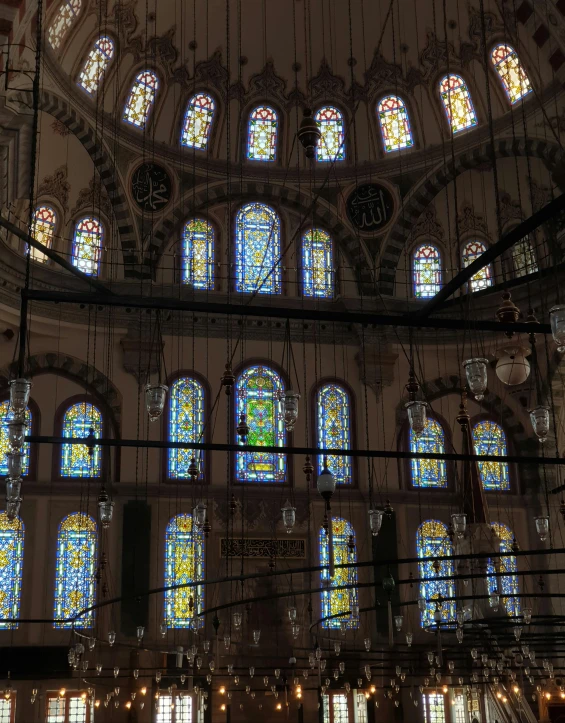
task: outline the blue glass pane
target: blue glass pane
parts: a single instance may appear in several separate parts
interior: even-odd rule
[[[506,456],[507,452],[505,435],[501,427],[494,422],[487,420],[476,424],[473,429],[473,437],[476,455]],[[478,462],[479,471],[484,490],[499,490],[504,491],[510,489],[508,466],[506,462]]]
[[[455,586],[452,580],[437,580],[433,578],[450,577],[454,574],[453,564],[451,560],[441,560],[442,557],[453,555],[453,548],[448,533],[447,525],[437,520],[429,520],[422,523],[418,529],[417,536],[417,555],[422,561],[418,564],[420,578],[426,578],[425,582],[420,582],[420,596],[425,598],[427,603],[425,611],[421,613],[421,627],[434,626],[434,617],[437,607],[437,603],[441,602],[441,615],[442,623],[452,623],[456,619],[455,601],[445,601],[446,598],[455,597]]]
[[[302,239],[303,261],[303,283],[304,295],[330,299],[333,295],[333,247],[332,240],[329,234],[321,229],[311,229],[305,233]]]
[[[351,448],[351,414],[349,396],[344,388],[334,383],[328,383],[319,388],[317,395],[317,429],[318,447],[324,449],[340,449],[347,450]],[[337,484],[352,484],[352,467],[351,458],[347,456],[327,455],[328,468],[333,474]],[[322,472],[324,465],[324,457],[318,457],[318,473]]]
[[[340,111],[334,107],[328,106],[317,111],[314,118],[321,132],[321,136],[316,148],[316,157],[318,161],[327,162],[341,161],[345,159],[344,130],[343,116]]]
[[[321,571],[322,588],[329,584],[330,589],[322,591],[322,618],[350,611],[352,605],[358,604],[357,575],[357,568],[351,568],[335,568],[334,576],[330,578],[329,567]],[[332,518],[333,540],[333,551],[334,565],[357,563],[356,545],[350,552],[348,544],[350,536],[355,540],[355,533],[351,524],[346,520],[339,518]],[[348,629],[357,629],[359,625],[359,619],[350,614],[323,621],[322,627],[333,629],[341,629],[343,620]],[[329,565],[329,541],[325,530],[322,526],[319,537],[320,557],[320,565],[324,566]],[[350,585],[354,587],[344,587]]]
[[[165,586],[178,585],[196,582],[204,580],[204,538],[201,530],[197,529],[193,531],[192,515],[188,514],[180,514],[171,519],[166,530],[165,557]],[[204,586],[198,585],[192,587],[187,587],[165,591],[164,616],[168,628],[185,628],[198,629],[195,617],[202,614],[204,610]]]
[[[0,404],[0,475],[8,475],[7,454],[11,448],[9,443],[8,430],[8,422],[14,418],[14,414],[10,408],[9,401],[7,400]],[[26,476],[29,472],[30,450],[30,442],[25,442],[22,449],[23,455],[22,476]],[[26,411],[26,420],[28,424],[27,433],[31,433],[32,415],[28,407]]]
[[[248,132],[248,159],[262,161],[274,161],[276,158],[278,129],[278,120],[276,112],[271,108],[267,106],[260,106],[252,111],[249,119]]]
[[[171,385],[169,407],[169,441],[174,442],[201,442],[204,429],[204,390],[202,386],[197,380],[190,378],[180,378]],[[187,449],[168,449],[168,473],[170,478],[185,479],[190,479],[189,468],[193,455],[196,459],[202,479],[204,452],[198,453]]]
[[[241,208],[237,215],[236,222],[236,289],[241,292],[276,293],[281,293],[280,240],[280,219],[273,209],[261,203],[250,203]]]
[[[93,447],[92,454],[86,445],[78,444],[62,444],[61,477],[85,477],[92,478],[99,477],[101,473],[101,449],[98,445]],[[102,416],[99,410],[92,404],[88,402],[79,402],[72,405],[65,413],[63,421],[63,437],[74,438],[86,438],[92,428],[96,439],[102,438]]]
[[[24,524],[18,517],[10,521],[5,512],[0,512],[0,629],[7,629],[14,630],[18,628],[18,623],[5,622],[8,618],[18,618],[20,613],[20,603],[23,567],[24,531]]]
[[[447,487],[447,480],[446,465],[444,460],[428,459],[411,459],[411,478],[413,487],[438,487],[443,488]],[[414,453],[445,453],[444,434],[442,427],[436,420],[428,417],[423,434],[415,435],[411,428],[409,433],[410,441],[410,451]]]
[[[518,577],[516,573],[518,569],[516,555],[510,555],[506,557],[497,558],[498,568],[496,568],[493,560],[489,558],[487,566],[487,581],[489,593],[497,592],[501,596],[502,602],[509,616],[519,616],[521,611]],[[499,549],[502,554],[512,552],[513,534],[509,527],[497,522],[490,523],[499,541]],[[495,572],[506,573],[499,577],[495,577]]]
[[[214,245],[214,230],[210,223],[203,219],[192,219],[185,225],[183,235],[183,266],[182,279],[184,284],[190,284],[197,289],[213,289]]]

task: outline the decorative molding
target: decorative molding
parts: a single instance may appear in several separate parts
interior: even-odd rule
[[[432,204],[425,208],[411,231],[411,240],[421,236],[430,237],[430,236],[442,241],[445,234],[442,224],[437,218],[437,211],[434,205]]]
[[[262,559],[305,559],[306,555],[306,540],[293,538],[284,539],[250,538],[241,539],[242,538],[221,538],[220,543],[221,558],[230,557],[240,557]]]
[[[52,122],[51,127],[54,133],[63,137],[65,137],[71,134],[71,131],[60,121],[56,119]]]
[[[97,176],[90,180],[88,188],[84,188],[80,190],[76,203],[71,212],[72,217],[84,209],[91,210],[99,209],[104,213],[107,218],[112,218],[113,212],[112,205],[104,187]]]
[[[473,207],[469,202],[464,202],[457,217],[456,222],[460,233],[465,233],[471,231],[477,231],[487,238],[490,236],[487,224],[483,216],[475,212]]]
[[[512,199],[509,193],[501,191],[500,196],[500,207],[501,225],[503,229],[510,223],[515,220],[521,220],[525,217],[523,211],[519,202]]]
[[[68,173],[68,169],[66,164],[58,167],[51,176],[45,176],[38,188],[37,193],[37,199],[44,195],[50,196],[58,200],[65,214],[68,212],[68,200],[70,189],[70,185],[67,180]]]

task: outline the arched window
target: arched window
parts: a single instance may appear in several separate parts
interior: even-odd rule
[[[476,455],[506,456],[507,452],[506,437],[504,432],[498,424],[489,420],[485,420],[473,425],[473,438]],[[508,466],[506,462],[498,462],[487,461],[478,463],[479,472],[484,490],[493,490],[504,491],[510,489]]]
[[[52,248],[54,235],[57,221],[57,216],[55,211],[51,206],[43,204],[36,207],[33,218],[31,235],[37,241],[50,249]],[[47,257],[44,253],[30,246],[29,253],[33,260],[41,263],[45,261]]]
[[[99,275],[99,266],[102,246],[104,235],[104,230],[101,222],[96,217],[85,217],[76,223],[74,233],[72,253],[72,264],[86,275],[95,276]]]
[[[447,488],[446,460],[434,459],[413,459],[411,461],[411,478],[413,487],[426,487]],[[425,428],[421,435],[415,435],[411,428],[409,432],[410,449],[411,453],[432,453],[445,454],[445,436],[443,428],[435,419],[428,417]]]
[[[214,288],[214,230],[211,224],[203,218],[193,218],[185,224],[183,232],[183,245],[182,280],[184,284],[191,284],[194,288],[205,290]]]
[[[520,616],[521,605],[520,605],[518,577],[516,573],[518,569],[516,555],[509,555],[504,557],[496,558],[497,562],[496,566],[492,559],[488,559],[487,570],[487,578],[488,590],[491,595],[496,592],[501,596],[502,602],[509,616]],[[499,548],[501,554],[511,553],[514,540],[513,532],[505,525],[495,521],[491,525],[499,541]],[[501,577],[496,577],[494,573],[501,573]]]
[[[236,291],[276,294],[281,293],[280,244],[280,220],[278,214],[270,207],[264,204],[255,202],[247,204],[241,208],[237,215],[236,222]]]
[[[351,404],[348,392],[341,385],[332,382],[322,385],[318,390],[316,399],[317,417],[317,439],[318,447],[322,449],[338,449],[347,450],[351,448]],[[327,455],[327,467],[332,473],[337,484],[352,484],[352,464],[350,456]],[[324,469],[324,457],[319,456],[317,462],[319,474]]]
[[[404,101],[399,97],[395,95],[388,95],[379,102],[377,109],[385,152],[389,152],[411,147],[414,144],[407,110]]]
[[[413,252],[413,274],[414,296],[417,298],[429,298],[435,296],[442,287],[442,280],[441,255],[437,247],[429,243],[420,244]]]
[[[330,106],[326,106],[317,111],[314,118],[321,132],[321,136],[317,145],[316,152],[316,157],[318,161],[339,161],[344,160],[345,156],[344,133],[344,125],[342,113],[337,108]]]
[[[259,106],[251,112],[248,125],[247,154],[248,159],[262,161],[276,161],[278,133],[278,119],[277,114],[273,108],[266,106]]]
[[[14,414],[10,407],[9,400],[6,400],[0,404],[0,475],[6,476],[8,473],[8,462],[7,453],[12,449],[9,443],[8,426],[8,422],[14,419]],[[23,454],[22,469],[22,476],[29,475],[30,459],[30,443],[25,441],[22,450]],[[32,425],[32,414],[28,406],[26,413],[26,421],[28,425],[28,433],[31,433]]]
[[[63,443],[61,455],[61,477],[94,478],[101,476],[101,446],[94,445],[91,451],[87,445]],[[68,438],[86,438],[92,430],[94,434],[94,438],[98,439],[102,437],[103,424],[102,415],[98,408],[88,401],[73,403],[66,411],[63,418],[62,436]]]
[[[204,581],[204,536],[198,527],[193,528],[193,519],[191,514],[179,514],[172,518],[166,528],[165,557],[165,587]],[[193,587],[186,587],[165,591],[164,618],[168,628],[186,628],[197,629],[198,625],[196,617],[204,613],[204,586],[197,585]]]
[[[351,611],[352,605],[357,605],[358,601],[357,578],[357,567],[345,568],[335,568],[334,575],[330,577],[329,567],[325,567],[321,572],[322,587],[330,587],[322,592],[322,618],[345,612]],[[357,562],[354,527],[346,520],[335,516],[332,520],[333,542],[333,565],[340,565]],[[323,621],[322,627],[333,629],[342,629],[342,621],[348,629],[357,629],[359,625],[359,618],[354,616],[349,612],[349,614]],[[320,566],[328,566],[330,562],[330,545],[325,528],[321,526],[319,535],[320,557]],[[342,586],[353,586],[347,589]]]
[[[437,520],[427,520],[419,526],[417,534],[417,556],[422,560],[419,564],[419,576],[427,580],[420,583],[420,596],[426,599],[426,608],[421,614],[421,621],[422,627],[434,626],[435,613],[439,605],[442,623],[450,623],[456,620],[455,601],[445,599],[455,597],[455,587],[452,580],[433,579],[453,577],[454,571],[453,562],[449,560],[441,561],[441,558],[453,555],[453,547],[450,539],[447,525]]]
[[[528,234],[512,246],[512,256],[514,267],[515,277],[521,277],[538,271],[538,267],[535,252],[533,248]]]
[[[331,236],[325,231],[321,229],[310,229],[302,236],[303,270],[303,292],[305,296],[311,296],[329,298],[333,296],[334,283],[333,278],[333,244]]]
[[[203,441],[202,437],[204,430],[204,389],[201,383],[193,378],[181,377],[171,385],[169,400],[169,424],[168,437],[171,442],[197,443]],[[202,478],[204,453],[185,449],[176,449],[170,448],[168,452],[168,476],[173,479],[190,479],[189,466],[194,455]]]
[[[95,43],[87,58],[80,74],[78,83],[84,90],[90,94],[95,94],[98,89],[109,64],[113,57],[115,48],[114,43],[111,38],[102,35]]]
[[[159,81],[157,75],[152,71],[148,70],[144,70],[137,75],[126,103],[123,119],[128,122],[141,129],[145,128],[150,113],[155,100],[156,94],[159,87]]]
[[[199,93],[190,98],[185,114],[181,138],[181,144],[187,147],[203,150],[207,148],[215,107],[215,103],[209,94]]]
[[[0,629],[14,630],[18,628],[18,623],[5,621],[19,617],[23,566],[24,532],[24,525],[19,517],[10,520],[5,512],[0,512]]]
[[[54,628],[89,628],[93,626],[94,618],[94,611],[86,612],[73,622],[72,618],[81,611],[95,603],[95,572],[97,553],[97,524],[91,516],[81,513],[72,513],[63,519],[59,527],[57,542],[57,552],[55,586],[54,618],[59,621],[54,623]]]
[[[476,115],[470,94],[467,86],[461,76],[452,74],[444,77],[440,83],[440,93],[448,120],[452,133],[456,133],[476,125],[477,121]]]
[[[284,390],[283,381],[275,371],[263,365],[254,365],[244,370],[236,380],[235,401],[236,424],[240,421],[241,415],[244,415],[249,429],[246,444],[260,446],[277,446],[284,447],[286,439],[283,410],[279,400]],[[236,456],[236,479],[240,482],[265,482],[276,483],[285,481],[286,473],[286,456],[282,453],[238,452]],[[237,442],[243,445],[243,441],[238,437]]]
[[[78,15],[81,9],[81,0],[65,0],[60,6],[58,12],[48,30],[48,39],[51,46],[55,51],[59,48],[64,37]]]
[[[532,88],[527,75],[519,60],[517,53],[510,45],[505,44],[501,44],[494,47],[491,54],[491,60],[502,82],[505,91],[512,105],[531,92]]]
[[[468,282],[470,291],[473,292],[488,288],[493,285],[493,277],[491,264],[487,264],[474,275]],[[462,260],[464,268],[468,266],[486,251],[486,247],[484,243],[475,239],[466,243],[463,249]]]

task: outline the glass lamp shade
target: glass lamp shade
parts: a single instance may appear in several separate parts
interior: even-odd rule
[[[102,524],[103,528],[108,528],[112,520],[114,504],[114,502],[110,500],[108,495],[104,489],[100,493],[98,500],[99,513],[100,521]]]
[[[260,639],[261,633],[261,631],[257,629],[255,630],[253,630],[253,639],[255,644],[258,644]]]
[[[395,625],[397,631],[400,631],[402,629],[403,621],[403,615],[399,615],[394,617],[394,621]]]
[[[21,477],[22,473],[23,463],[23,456],[21,452],[17,451],[18,452],[8,452],[6,455],[7,460],[8,476],[11,478],[17,478]]]
[[[297,639],[300,633],[300,626],[296,624],[294,624],[291,626],[292,634],[294,639]]]
[[[451,515],[453,528],[458,538],[461,539],[463,538],[466,530],[466,514],[460,513],[455,513]]]
[[[283,523],[288,534],[291,533],[295,523],[296,517],[296,509],[287,501],[285,505],[281,510],[282,514]]]
[[[371,638],[368,637],[364,639],[364,645],[367,652],[369,652],[371,648]]]
[[[490,605],[495,611],[498,610],[500,600],[500,596],[497,592],[495,592],[490,595],[489,601]]]
[[[140,642],[143,640],[144,634],[145,631],[144,626],[137,626],[137,630],[136,631],[138,642],[142,643]]]
[[[22,419],[12,419],[7,423],[8,431],[8,440],[11,447],[14,451],[21,449],[24,443],[28,424]]]
[[[358,619],[359,617],[360,611],[360,607],[359,605],[354,603],[355,604],[351,604],[351,615],[353,619]]]
[[[532,614],[532,609],[527,607],[524,607],[522,612],[524,621],[528,626],[531,622]]]
[[[6,481],[6,501],[17,501],[20,499],[21,489],[21,478],[13,478],[15,479],[8,478]]]
[[[407,632],[406,635],[406,642],[408,647],[410,647],[412,643],[413,637],[413,633],[411,632]]]
[[[109,633],[108,631],[108,641],[110,646],[113,646],[115,642],[116,638],[116,634],[114,631],[110,631]]]
[[[300,394],[290,390],[284,392],[282,399],[283,406],[284,420],[286,430],[290,432],[293,430],[298,417],[298,402],[300,398]]]
[[[328,502],[335,491],[336,487],[335,479],[333,475],[327,467],[327,461],[325,458],[322,472],[317,476],[317,489],[322,498]]]
[[[463,629],[461,628],[457,628],[456,632],[456,636],[459,643],[462,643],[464,635]]]
[[[342,661],[340,661],[339,666],[339,671],[342,675],[345,671],[345,663]]]
[[[168,390],[168,386],[161,384],[154,385],[152,384],[146,384],[145,391],[146,407],[150,421],[155,421],[159,419],[163,412]]]
[[[395,579],[389,571],[388,573],[382,580],[382,587],[385,592],[390,595],[395,587]]]
[[[231,641],[231,639],[230,635],[224,635],[223,642],[224,640],[224,645],[226,650],[229,650]]]
[[[535,523],[537,532],[541,541],[545,541],[547,539],[549,532],[549,518],[546,516],[540,516],[535,518]]]
[[[408,413],[408,417],[411,430],[417,435],[421,434],[424,430],[426,425],[426,403],[421,401],[411,401],[405,404]]]
[[[484,358],[471,358],[462,363],[465,370],[467,383],[471,392],[477,401],[482,400],[487,386],[488,375],[487,377],[488,360]]]
[[[253,678],[255,670],[256,669],[252,666],[250,666],[249,671],[250,678]]]
[[[193,518],[196,526],[202,528],[206,521],[206,516],[207,508],[206,504],[200,501],[195,507],[193,511]]]
[[[30,393],[32,382],[24,378],[20,378],[9,381],[10,393],[10,406],[15,415],[24,415],[29,402]]]
[[[418,599],[418,607],[420,611],[420,612],[424,612],[426,608],[426,601],[425,597],[421,596]]]
[[[297,615],[297,611],[295,606],[290,606],[288,609],[288,616],[290,621],[293,622],[296,620]]]
[[[530,418],[534,432],[539,439],[540,443],[544,443],[547,439],[550,424],[549,407],[540,405],[530,411]]]
[[[241,628],[242,622],[242,614],[239,612],[234,612],[232,618],[234,626],[237,629]]]
[[[339,655],[341,650],[341,644],[339,641],[335,641],[334,644],[334,651],[336,655]]]
[[[565,352],[565,305],[558,305],[551,308],[549,313],[551,329],[553,338],[558,346],[558,351],[561,353]]]
[[[383,515],[384,514],[382,510],[375,510],[371,509],[369,512],[369,519],[371,532],[373,536],[377,536],[380,530],[382,525]]]

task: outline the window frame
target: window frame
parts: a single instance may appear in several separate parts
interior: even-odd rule
[[[221,108],[217,94],[208,88],[197,86],[186,95],[184,104],[180,104],[180,115],[179,120],[175,125],[179,147],[186,153],[193,153],[211,156],[215,148],[216,129],[220,126],[221,115]],[[208,141],[205,149],[201,149],[187,146],[182,143],[182,136],[184,128],[184,123],[189,104],[192,98],[200,94],[204,94],[210,97],[214,104],[214,110],[208,134]]]
[[[335,690],[335,691],[330,690],[321,696],[322,712],[322,716],[321,716],[323,723],[336,723],[335,718],[335,713],[333,703],[333,699],[336,697],[346,698],[348,719],[348,723],[354,723],[355,718],[350,708],[350,693],[339,691]],[[324,698],[327,698],[329,715],[327,721],[326,718],[324,708]],[[339,720],[338,723],[342,723]]]
[[[65,696],[60,696],[58,691],[47,691],[45,698],[45,722],[49,723],[49,701],[53,699],[65,699],[65,715],[64,713],[65,723],[69,723],[69,702],[71,699],[78,698],[82,699],[83,693],[87,693],[87,691],[72,691],[74,692],[66,691]],[[85,723],[93,723],[92,706],[85,702],[86,712]],[[87,697],[85,701],[89,701]]]
[[[320,591],[320,620],[324,619],[320,624],[321,629],[331,636],[331,633],[341,629],[341,620],[347,620],[347,630],[358,631],[361,626],[360,618],[346,617],[333,618],[330,608],[329,614],[325,614],[324,606],[326,604],[331,608],[331,594],[334,589],[332,585],[330,577],[324,578],[322,569],[320,572],[320,587],[324,589]],[[349,535],[353,535],[356,544],[353,563],[358,563],[357,544],[357,535],[353,523],[345,517],[337,516],[332,516],[332,529],[334,521],[341,521],[345,522],[349,529]],[[356,593],[356,604],[359,604],[359,582],[358,567],[348,568],[348,575],[354,576],[354,580],[348,580],[347,584],[355,585],[354,589]],[[321,550],[322,542],[321,543],[322,535],[326,533],[323,525],[318,528],[318,563],[323,566]],[[326,542],[328,559],[331,563],[330,554],[330,542],[326,535]],[[324,599],[324,593],[328,593],[327,604]],[[334,552],[334,566],[336,563]],[[347,540],[343,543],[347,546]],[[332,545],[334,551],[336,547]],[[331,624],[335,621],[335,625]]]
[[[383,91],[379,91],[378,97],[374,103],[374,115],[376,119],[377,134],[378,136],[377,144],[380,154],[383,159],[391,157],[395,157],[395,154],[401,153],[405,154],[413,151],[419,147],[419,144],[416,131],[412,121],[415,116],[410,106],[410,102],[404,95],[399,93],[397,88],[390,88]],[[410,147],[386,151],[379,113],[379,106],[382,101],[389,96],[394,96],[399,98],[403,102],[407,113],[409,125],[412,137],[412,144]]]
[[[449,537],[449,525],[435,515],[422,520],[416,529],[415,537],[416,557],[418,559],[417,568],[419,578],[427,576],[425,572],[419,568],[432,558],[430,557],[420,557],[419,550],[419,544],[420,532],[425,524],[430,523],[439,523],[444,526],[446,534],[445,536],[449,541],[451,549],[446,555],[435,555],[436,559],[440,560],[448,558],[454,554],[455,550],[453,542]],[[447,586],[452,585],[454,596],[458,595],[455,576],[456,572],[453,560],[446,559],[446,563],[451,566],[451,574],[439,572],[433,579],[441,577],[450,578],[438,581]],[[448,625],[454,628],[456,627],[456,600],[451,600],[448,604],[452,606],[453,617],[441,621],[442,629]],[[433,632],[434,625],[433,621],[424,628],[424,621],[423,617],[424,613],[419,611],[419,621],[420,629],[425,632]],[[418,585],[418,597],[425,597],[427,606],[429,603],[427,596],[423,594],[422,586],[429,584],[430,578],[425,582],[420,581]]]
[[[241,127],[240,136],[241,140],[240,161],[255,168],[265,167],[266,170],[273,167],[281,166],[283,161],[285,147],[283,137],[283,132],[285,131],[284,118],[284,114],[281,108],[277,102],[261,96],[245,106],[242,110],[240,119]],[[278,123],[277,132],[276,155],[274,161],[265,161],[248,158],[248,148],[249,126],[251,115],[257,108],[266,106],[273,109],[277,115],[277,121]],[[265,203],[271,205],[268,201],[262,200],[256,202]]]
[[[460,239],[459,260],[462,269],[465,268],[463,261],[464,257],[464,251],[467,245],[474,241],[482,244],[485,248],[485,253],[491,245],[490,240],[480,233],[472,232],[471,233],[467,233]],[[488,264],[490,268],[491,276],[491,283],[487,286],[485,288],[473,290],[471,287],[472,278],[464,284],[466,294],[473,294],[488,293],[492,288],[496,286],[497,270],[493,261]]]
[[[314,159],[316,163],[325,164],[330,164],[334,163],[341,164],[347,164],[350,160],[350,154],[348,151],[348,120],[345,112],[342,106],[336,103],[332,100],[328,100],[317,104],[316,107],[312,113],[312,118],[315,120],[317,112],[325,108],[331,107],[338,111],[341,115],[344,139],[342,148],[344,156],[342,160],[318,160],[316,152]]]
[[[81,90],[81,98],[88,97],[96,103],[103,86],[107,86],[109,77],[119,53],[119,41],[113,32],[104,30],[97,28],[96,32],[92,35],[84,51],[80,55],[74,67],[72,76],[75,80],[75,85]],[[101,81],[97,88],[96,92],[90,94],[80,83],[80,75],[88,58],[90,53],[99,39],[104,36],[108,38],[114,45],[113,57],[109,61],[106,70],[103,74]]]
[[[317,225],[308,225],[301,234],[300,239],[300,268],[298,269],[299,279],[300,297],[304,299],[318,301],[334,301],[339,294],[338,273],[339,269],[336,264],[337,250],[337,244],[332,234],[327,228],[319,224]],[[312,294],[309,295],[305,294],[305,285],[304,276],[305,266],[304,261],[305,249],[304,240],[306,235],[315,231],[322,231],[328,235],[331,245],[331,293],[326,296],[319,296]]]
[[[463,68],[456,67],[449,70],[445,69],[435,75],[434,81],[442,115],[444,120],[443,127],[445,130],[445,138],[450,140],[452,137],[455,139],[483,125],[482,115],[479,110],[476,100],[478,96],[472,82],[470,82]],[[442,92],[441,88],[441,84],[444,79],[451,75],[457,75],[462,79],[467,88],[473,109],[475,114],[476,122],[475,124],[453,133],[450,117],[448,115],[447,109],[441,96]]]
[[[85,208],[79,213],[71,218],[70,222],[71,228],[70,251],[70,262],[74,268],[83,273],[87,279],[91,279],[100,280],[104,278],[105,264],[104,257],[106,237],[106,231],[109,227],[103,215],[98,211],[96,214],[87,212]],[[93,219],[97,221],[101,229],[100,245],[99,250],[99,255],[97,263],[97,272],[94,274],[87,274],[74,264],[75,238],[78,225],[87,219]]]
[[[3,696],[5,691],[0,690],[1,700],[5,701],[5,700],[9,700],[10,704],[9,717],[8,723],[15,723],[15,718],[17,698],[17,690],[11,689],[10,693],[10,697],[7,699]]]
[[[455,463],[450,460],[445,460],[446,470],[446,477],[447,483],[445,487],[431,487],[423,486],[417,487],[412,484],[412,459],[398,460],[399,467],[401,467],[399,477],[402,489],[418,494],[429,493],[451,493],[455,492]],[[427,410],[427,419],[432,419],[438,423],[442,429],[444,434],[444,447],[447,454],[455,452],[451,428],[445,418],[435,410],[431,411]],[[399,451],[411,452],[410,437],[410,425],[407,417],[402,424],[399,436]]]
[[[477,471],[483,492],[488,495],[493,494],[502,494],[506,495],[521,494],[520,478],[518,472],[518,466],[514,463],[506,462],[508,470],[509,489],[505,490],[489,490],[484,488],[477,462]],[[515,454],[515,449],[513,443],[506,426],[493,415],[488,413],[483,413],[472,416],[469,422],[471,433],[471,437],[473,441],[473,453],[474,447],[473,430],[476,424],[483,421],[489,421],[499,426],[505,434],[506,444],[507,456],[511,456]]]
[[[85,0],[81,0],[81,5],[79,11],[74,16],[73,21],[66,30],[57,48],[53,47],[49,39],[49,31],[63,4],[69,4],[72,0],[61,0],[58,4],[53,4],[54,10],[49,16],[49,21],[45,23],[45,43],[48,47],[50,52],[55,53],[60,58],[66,50],[71,41],[72,36],[71,32],[74,24],[82,13],[83,14],[85,10]]]
[[[120,95],[119,102],[121,103],[120,120],[120,129],[126,128],[135,133],[143,133],[148,132],[157,121],[157,110],[159,95],[164,96],[163,91],[160,95],[159,91],[163,89],[164,84],[162,78],[166,76],[160,70],[156,62],[150,63],[139,63],[129,70],[129,76],[130,80],[129,85],[125,85],[124,91]],[[153,72],[157,78],[158,86],[155,92],[153,103],[146,118],[145,126],[141,127],[137,126],[124,118],[127,103],[131,92],[138,77],[142,72]]]
[[[490,67],[498,82],[498,86],[502,92],[507,111],[508,107],[511,109],[519,106],[520,103],[524,102],[530,98],[535,97],[534,87],[532,81],[532,75],[522,59],[522,53],[518,53],[514,43],[506,38],[498,38],[488,46],[488,58]],[[507,91],[503,80],[497,69],[492,57],[493,51],[501,45],[508,46],[516,53],[519,62],[522,67],[530,85],[530,91],[518,99],[514,102],[512,102]]]
[[[176,694],[175,707],[171,712],[171,723],[185,723],[182,721],[177,721],[177,707],[179,698],[191,698],[191,708],[190,723],[196,723],[196,721],[198,714],[193,696],[185,693],[181,696],[178,691]],[[169,699],[171,704],[173,701],[173,696],[168,693],[160,692],[159,701],[165,699]],[[161,711],[156,710],[154,716],[154,721],[158,723],[159,719],[159,712]]]
[[[220,279],[218,277],[217,271],[221,271],[220,264],[220,230],[218,224],[206,213],[196,213],[184,218],[179,227],[178,240],[173,249],[178,249],[177,255],[180,260],[180,262],[174,270],[173,278],[180,285],[181,289],[189,289],[190,293],[203,294],[219,290]],[[210,263],[212,264],[212,287],[208,289],[203,289],[195,288],[192,284],[183,282],[184,270],[184,248],[185,242],[184,235],[187,224],[195,220],[205,221],[212,229],[214,237],[213,246],[213,257]],[[185,150],[190,151],[194,149],[189,148]]]
[[[414,263],[416,250],[423,246],[433,246],[439,252],[440,270],[440,291],[445,284],[446,269],[444,259],[446,258],[443,246],[436,237],[431,236],[421,235],[411,243],[409,254],[410,261],[409,278],[410,291],[412,299],[424,301],[434,298],[434,296],[422,297],[415,296],[415,268]]]
[[[254,295],[265,298],[272,297],[281,298],[287,296],[286,288],[287,286],[287,272],[285,264],[285,250],[282,239],[286,238],[285,231],[285,222],[281,213],[278,207],[268,199],[264,200],[251,199],[238,204],[234,211],[231,223],[231,237],[229,243],[233,244],[233,267],[232,278],[228,279],[232,292],[244,296],[250,296]],[[278,219],[279,225],[279,265],[278,278],[280,287],[280,291],[270,292],[262,292],[242,290],[238,289],[238,278],[240,263],[238,258],[237,247],[238,219],[240,212],[246,207],[253,204],[257,204],[265,206],[275,213]]]

